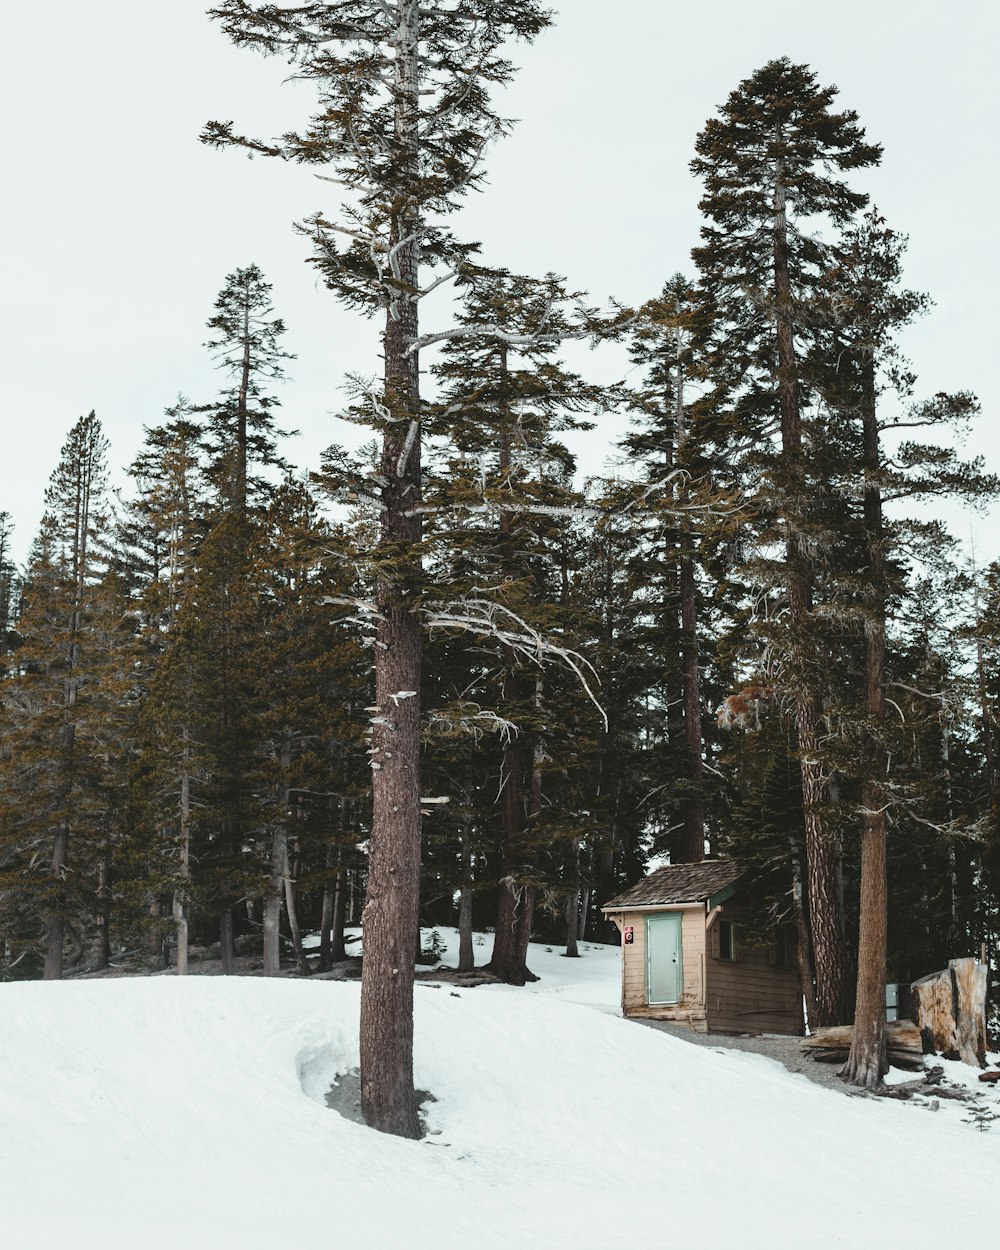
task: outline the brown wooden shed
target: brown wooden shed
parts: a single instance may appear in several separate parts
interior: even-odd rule
[[[625,1016],[672,1020],[701,1031],[803,1033],[803,1017],[794,928],[785,925],[773,931],[768,942],[755,941],[745,921],[751,894],[744,869],[732,861],[712,860],[695,863],[664,866],[601,908],[622,933],[622,1009]]]

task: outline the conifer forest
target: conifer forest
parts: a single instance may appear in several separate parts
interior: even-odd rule
[[[980,418],[974,358],[965,390],[943,392],[906,359],[899,336],[934,300],[907,284],[907,220],[888,221],[858,184],[884,151],[825,71],[780,55],[746,72],[690,141],[701,231],[637,306],[590,297],[567,275],[516,272],[463,228],[463,204],[488,190],[489,163],[513,125],[497,102],[525,44],[558,39],[558,20],[537,0],[364,0],[276,5],[219,0],[206,20],[246,58],[270,58],[275,75],[296,77],[304,111],[297,129],[279,136],[208,118],[200,137],[219,160],[303,164],[321,177],[296,226],[303,257],[328,298],[365,323],[385,366],[376,378],[356,368],[340,416],[362,432],[313,463],[290,462],[281,405],[296,384],[282,308],[255,257],[216,278],[218,298],[188,330],[215,366],[216,393],[150,401],[142,447],[124,474],[85,392],[53,466],[36,535],[0,510],[0,979],[57,979],[100,970],[126,954],[184,975],[209,947],[230,971],[240,952],[258,955],[261,975],[326,973],[345,958],[345,927],[364,925],[360,1078],[367,1122],[402,1137],[419,1135],[411,1072],[413,975],[422,923],[459,926],[463,970],[479,963],[510,986],[532,979],[531,936],[576,954],[578,942],[619,940],[600,905],[641,878],[650,863],[736,857],[763,887],[759,931],[791,926],[810,1023],[858,1023],[847,1078],[871,1086],[885,1072],[882,990],[998,945],[1000,890],[997,700],[1000,696],[1000,562],[978,561],[940,519],[949,501],[982,508],[1000,493],[991,465],[962,453],[961,434]],[[599,425],[611,453],[601,473],[581,473],[566,436]],[[587,349],[615,342],[630,362],[616,383],[587,377]],[[492,931],[492,949],[473,948],[472,929]]]

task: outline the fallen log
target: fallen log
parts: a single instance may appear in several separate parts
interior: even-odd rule
[[[911,985],[911,1010],[913,1019],[920,1031],[925,1052],[932,1052],[979,1067],[984,1067],[986,1048],[986,1026],[985,1011],[988,982],[988,966],[970,957],[950,961],[947,969],[920,979]]]
[[[920,1032],[911,1021],[895,1021],[886,1024],[885,1030],[888,1058],[891,1065],[900,1069],[915,1070],[923,1066],[923,1051]],[[815,1061],[828,1063],[845,1062],[853,1039],[854,1025],[821,1028],[802,1042],[802,1047]]]
[[[940,1086],[934,1088],[933,1093],[934,1097],[950,1100],[961,1101],[969,1101],[972,1096],[971,1092],[963,1087],[959,1086]]]

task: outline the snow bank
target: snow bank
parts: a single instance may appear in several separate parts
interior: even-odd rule
[[[990,1218],[980,1203],[958,1201],[926,1207],[928,1224],[905,1198],[929,1158],[960,1191],[965,1178],[988,1175],[1000,1159],[1000,1132],[977,1134],[954,1115],[861,1099],[816,1087],[759,1057],[702,1048],[616,1018],[618,952],[592,947],[578,962],[532,947],[531,965],[544,979],[529,990],[419,985],[416,994],[416,1081],[438,1098],[428,1109],[430,1135],[422,1142],[401,1142],[352,1123],[326,1108],[322,1098],[336,1074],[357,1066],[357,984],[212,977],[132,979],[0,986],[0,1242],[6,1250],[167,1250],[272,1250],[276,1246],[490,1250],[494,1247],[593,1250],[610,1243],[640,1248],[694,1242],[711,1250],[737,1244],[743,1250],[904,1244],[912,1250],[985,1234]]]

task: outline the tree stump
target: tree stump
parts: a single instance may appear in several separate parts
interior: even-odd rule
[[[970,957],[950,961],[947,969],[915,981],[911,988],[911,1011],[913,1020],[921,1031],[924,1053],[940,1053],[944,1058],[955,1059],[980,1068],[985,1065],[986,1043],[986,998],[988,983],[988,966]]]

